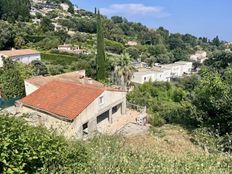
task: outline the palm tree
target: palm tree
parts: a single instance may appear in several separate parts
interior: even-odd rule
[[[133,76],[133,72],[135,71],[135,68],[130,64],[131,60],[130,55],[128,53],[124,53],[120,56],[119,60],[118,65],[115,70],[117,75],[120,79],[120,82],[123,87],[127,87],[132,76]]]

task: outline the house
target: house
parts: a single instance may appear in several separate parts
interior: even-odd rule
[[[171,75],[171,70],[163,68],[157,67],[153,67],[151,68],[142,68],[138,69],[138,72],[135,72],[132,77],[131,81],[134,83],[140,84],[144,84],[146,82],[152,81],[150,82],[158,81],[162,81],[167,82],[165,81],[170,81]]]
[[[144,84],[145,82],[154,81],[154,72],[152,71],[147,70],[149,71],[144,71],[134,72],[133,76],[132,77],[131,82],[139,84]]]
[[[60,6],[64,11],[68,11],[69,7],[69,5],[65,3],[61,3]]]
[[[53,22],[52,24],[54,25],[54,31],[62,31],[60,30],[68,31],[68,28]]]
[[[53,76],[36,76],[31,78],[24,81],[26,95],[29,95],[37,90],[41,87],[50,82],[55,80],[58,81],[68,81],[79,84],[88,85],[101,88],[105,86],[103,84],[88,77],[86,77],[86,75],[85,70],[79,70],[81,71],[70,72]]]
[[[196,61],[197,62],[202,63],[206,60],[208,59],[207,56],[207,52],[203,51],[197,51],[195,54],[190,56],[190,60]]]
[[[182,69],[182,65],[173,63],[172,64],[168,64],[160,65],[161,68],[167,69],[171,70],[171,76],[174,77],[181,77],[183,74]]]
[[[184,61],[179,61],[174,63],[182,66],[181,67],[182,74],[191,74],[193,66],[193,63],[192,62]]]
[[[139,44],[135,41],[128,41],[127,44],[129,46],[137,46]]]
[[[36,19],[32,19],[32,23],[35,24],[36,24],[40,25],[41,23],[41,19],[34,18]]]
[[[148,64],[144,62],[136,61],[135,61],[131,63],[133,67],[137,69],[138,68],[148,68]]]
[[[25,87],[27,92],[27,96],[19,101],[20,109],[22,113],[30,113],[32,115],[31,121],[42,124],[49,128],[55,129],[68,137],[82,138],[85,135],[91,135],[97,131],[101,131],[102,126],[112,123],[117,118],[124,114],[126,109],[126,92],[118,88],[109,87],[105,86],[99,82],[97,82],[84,76],[84,72],[73,72],[68,74],[64,74],[59,76],[44,77],[39,80],[39,76],[37,79],[33,78],[25,81]]]
[[[87,51],[83,49],[80,49],[79,45],[63,44],[65,45],[60,45],[58,46],[58,50],[62,52],[65,52],[77,54],[87,54]]]
[[[37,51],[29,49],[23,49],[19,50],[10,50],[0,51],[0,67],[4,66],[3,65],[2,57],[12,59],[14,61],[22,62],[23,63],[28,64],[32,62],[34,60],[41,60],[40,53]]]

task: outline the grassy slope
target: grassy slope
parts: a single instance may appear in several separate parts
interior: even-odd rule
[[[16,166],[28,166],[40,164],[39,166],[43,167],[43,171],[59,173],[73,173],[77,172],[86,174],[93,173],[105,174],[112,173],[132,173],[130,174],[139,173],[143,174],[150,173],[170,174],[177,173],[190,173],[197,174],[210,173],[214,174],[223,173],[230,173],[232,169],[231,157],[220,154],[206,154],[199,148],[191,144],[190,137],[185,130],[179,127],[168,126],[156,129],[151,136],[145,137],[137,137],[130,138],[116,137],[100,136],[84,142],[66,141],[61,137],[54,136],[46,130],[42,128],[34,128],[25,124],[21,119],[14,118],[10,118],[0,115],[0,140],[3,144],[0,147],[0,163],[7,164],[13,171],[20,168]],[[27,155],[31,156],[31,153],[34,154],[32,159],[27,157]],[[14,151],[7,148],[14,147]],[[2,160],[7,158],[7,161]],[[23,160],[23,163],[19,162]],[[51,166],[45,166],[49,164]]]

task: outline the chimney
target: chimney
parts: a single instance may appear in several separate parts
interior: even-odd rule
[[[81,71],[77,71],[77,75],[78,74],[80,78],[84,78],[86,75],[86,71],[84,70],[79,70]]]

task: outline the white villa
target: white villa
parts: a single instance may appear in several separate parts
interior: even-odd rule
[[[80,49],[79,45],[63,44],[65,45],[60,45],[58,46],[58,50],[62,52],[67,52],[77,54],[82,54],[87,53],[87,51],[83,49]]]
[[[34,50],[28,49],[22,49],[20,50],[10,50],[0,51],[0,67],[4,66],[3,65],[2,57],[12,59],[14,61],[22,62],[23,63],[28,64],[32,62],[34,60],[41,60],[41,57],[39,52]]]
[[[46,127],[55,129],[62,133],[68,137],[81,138],[85,135],[91,135],[96,131],[101,131],[103,127],[112,123],[117,118],[124,114],[126,110],[126,92],[118,88],[108,87],[85,76],[84,70],[80,72],[74,72],[63,74],[57,76],[37,77],[32,78],[25,81],[25,85],[27,96],[18,102],[20,109],[22,113],[29,113],[34,116],[31,120],[37,123],[45,125]]]
[[[131,81],[138,84],[142,84],[149,81],[155,82],[153,81],[161,81],[166,82],[171,80],[171,78],[181,77],[185,74],[190,74],[192,70],[192,62],[181,61],[170,64],[162,65],[158,64],[157,66],[150,68],[137,68],[138,72],[135,72],[132,77]]]

